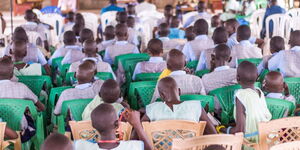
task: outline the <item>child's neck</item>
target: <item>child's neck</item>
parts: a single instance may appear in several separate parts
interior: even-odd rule
[[[68,43],[70,44],[65,44],[65,46],[74,46],[76,44],[74,43]]]
[[[91,83],[93,81],[86,82],[88,81],[79,81],[78,79],[78,83],[79,85],[84,84]]]
[[[254,85],[255,84],[248,84],[250,85],[245,84],[241,84],[242,88],[245,89],[249,88],[255,90],[256,89]]]
[[[87,54],[84,56],[89,57],[96,57],[94,58],[98,57],[96,53],[92,54]]]

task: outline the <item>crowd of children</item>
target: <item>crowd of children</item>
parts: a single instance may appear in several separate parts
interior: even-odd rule
[[[291,31],[290,39],[285,39],[279,36],[272,37],[269,43],[265,43],[260,37],[252,37],[251,30],[248,25],[240,25],[236,19],[232,19],[231,15],[236,13],[249,14],[253,13],[253,1],[249,0],[238,11],[233,5],[228,7],[227,12],[221,15],[213,15],[206,11],[207,4],[201,0],[197,5],[197,14],[191,17],[183,25],[182,18],[178,15],[174,15],[174,9],[172,5],[167,5],[164,9],[164,17],[156,21],[157,26],[153,28],[153,38],[146,43],[146,48],[142,48],[141,33],[139,26],[143,20],[137,15],[147,11],[156,11],[156,6],[143,0],[139,0],[137,6],[129,5],[125,8],[117,7],[115,0],[111,0],[111,5],[101,10],[103,14],[109,11],[117,11],[116,24],[106,25],[104,32],[99,28],[96,38],[93,31],[87,28],[82,13],[69,12],[66,16],[67,21],[64,25],[59,38],[60,43],[50,57],[45,54],[50,52],[47,33],[52,27],[39,21],[36,14],[31,10],[27,10],[25,14],[26,23],[16,28],[12,36],[11,43],[6,47],[0,60],[0,98],[31,100],[35,105],[38,112],[48,111],[47,105],[43,104],[35,94],[25,85],[17,80],[19,76],[40,76],[44,74],[48,75],[56,82],[59,68],[49,69],[55,65],[57,58],[62,58],[61,65],[66,64],[71,65],[66,73],[73,73],[77,81],[72,81],[73,87],[63,91],[54,105],[53,115],[61,115],[63,103],[70,100],[93,99],[85,108],[81,115],[83,120],[91,120],[91,124],[101,136],[99,141],[93,142],[85,140],[72,141],[63,135],[55,132],[50,134],[41,146],[41,150],[96,150],[100,149],[131,150],[150,150],[154,148],[151,141],[143,129],[142,122],[152,122],[162,120],[183,120],[195,122],[206,121],[206,126],[203,134],[231,134],[243,132],[245,137],[252,142],[258,142],[258,123],[271,121],[272,115],[267,106],[266,98],[274,98],[288,101],[297,104],[295,97],[291,94],[284,78],[289,77],[300,77],[300,30]],[[143,73],[161,73],[149,104],[139,111],[133,110],[129,104],[126,90],[121,89],[125,82],[125,70],[120,62],[116,65],[117,57],[121,55],[146,53],[150,56],[149,60],[138,62],[135,67],[131,68],[133,72],[129,80],[136,80],[137,75]],[[219,100],[215,99],[214,113],[210,113],[202,106],[199,100],[181,101],[179,96],[187,94],[207,95],[215,89],[240,84],[241,88],[235,91],[232,101],[234,123],[229,126],[220,126],[217,120],[221,117],[222,110]],[[26,111],[21,122],[22,129],[21,136],[22,142],[27,142],[34,134],[35,129],[30,114]],[[120,116],[133,127],[132,141],[116,141],[116,132],[120,124]],[[265,17],[275,13],[285,12],[276,5],[276,0],[271,0],[271,5],[268,9]],[[28,36],[33,32],[39,34],[41,46],[30,42]],[[5,138],[14,139],[18,137],[16,132],[7,127],[5,131]],[[271,70],[266,75],[262,83],[261,89],[256,86],[258,76],[267,70]],[[104,81],[95,75],[100,72],[110,73],[113,78]],[[238,61],[252,58],[263,59],[258,66],[248,61]],[[271,55],[263,55],[262,49],[265,44],[269,44]],[[219,145],[210,145],[206,149],[222,150],[226,148]],[[198,61],[197,65],[192,69],[185,66],[192,61]],[[194,72],[204,70],[209,72],[200,77]],[[289,40],[290,50],[285,45],[285,40]]]

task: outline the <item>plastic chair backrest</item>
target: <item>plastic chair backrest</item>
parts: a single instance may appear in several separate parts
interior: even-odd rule
[[[259,65],[262,60],[261,58],[249,58],[247,59],[238,59],[238,64],[239,64],[244,61],[248,61],[252,63],[257,66]]]
[[[114,79],[112,73],[108,72],[97,72],[97,74],[95,76],[100,79],[103,80]],[[66,80],[65,80],[67,85],[71,85],[73,83],[77,81],[77,79],[75,77],[75,73],[73,72],[68,72],[66,75]]]
[[[38,9],[32,9],[32,10],[37,16],[37,18],[40,18],[41,14],[42,15],[44,14]]]
[[[198,12],[196,11],[191,11],[193,12],[189,12],[185,14],[182,16],[183,24],[184,26],[185,24],[189,18],[193,16],[198,15]]]
[[[53,109],[54,107],[55,106],[58,99],[62,92],[67,89],[72,88],[74,87],[70,86],[63,86],[65,87],[60,87],[52,88],[50,92],[49,99],[49,104],[48,102],[49,106],[48,107],[51,112],[52,107]]]
[[[53,69],[57,69],[60,65],[61,67],[61,63],[64,57],[56,57],[58,58],[54,58],[52,61],[52,66],[51,64],[52,68]]]
[[[137,74],[135,78],[135,81],[157,81],[161,73],[140,73],[142,74]]]
[[[50,25],[54,28],[55,34],[56,36],[54,37],[58,37],[61,32],[63,27],[64,19],[60,14],[54,13],[49,13],[45,14],[40,17],[42,22],[46,23]]]
[[[196,60],[192,61],[191,61],[186,64],[186,67],[190,69],[196,70],[197,64],[198,66],[198,61]]]
[[[289,39],[291,28],[292,27],[291,23],[292,19],[289,15],[285,14],[274,14],[272,15],[267,17],[266,20],[266,37],[269,38],[270,38],[270,32],[269,25],[271,20],[273,23],[273,32],[272,36],[280,36],[286,39]]]
[[[269,70],[265,69],[260,73],[260,74],[257,80],[257,82],[261,82],[262,83],[265,77],[269,72]]]
[[[96,37],[98,25],[98,17],[97,15],[93,13],[84,12],[80,14],[84,15],[83,16],[85,21],[85,27],[88,28],[93,31],[94,35],[94,37]]]
[[[60,8],[59,8],[55,6],[47,6],[41,9],[41,11],[42,13],[46,14],[50,13],[54,13],[61,14],[61,12]]]
[[[43,43],[40,33],[32,31],[26,31],[28,38],[29,42],[41,47],[43,47],[44,44]]]
[[[288,113],[287,115],[292,115],[295,109],[295,105],[292,102],[285,100],[280,99],[266,98],[266,100],[268,108],[272,115],[272,120],[275,119],[279,119],[285,117],[285,114]]]
[[[94,99],[74,99],[76,100],[72,100],[64,101],[62,105],[61,115],[63,115],[65,119],[66,115],[67,117],[68,110],[70,110],[71,114],[75,121],[81,121],[82,119],[82,113],[87,105]]]
[[[265,10],[264,9],[261,9],[254,11],[251,17],[250,24],[251,29],[252,33],[253,36],[255,37],[259,37],[263,26],[263,18],[265,14]]]
[[[271,147],[270,150],[300,150],[299,144],[300,146],[300,141],[292,141],[294,142],[290,142],[276,145]]]
[[[300,30],[299,23],[300,25],[300,8],[295,8],[288,10],[287,14],[292,17],[292,29],[295,30]]]
[[[202,70],[195,72],[195,75],[201,78],[206,74],[210,73],[210,70],[206,69],[204,70]]]
[[[156,85],[152,84],[147,84],[142,87],[136,88],[137,95],[137,99],[140,104],[141,104],[140,107],[144,107],[149,104],[150,104],[153,94],[155,90]]]
[[[114,66],[115,71],[117,69],[119,64],[122,64],[124,68],[125,60],[132,59],[145,59],[143,58],[147,59],[148,58],[149,60],[150,56],[148,54],[144,53],[141,53],[137,54],[128,54],[120,55],[115,57]]]
[[[44,86],[45,86],[47,90],[51,90],[49,89],[52,88],[52,84],[51,79],[49,76],[18,76],[18,82],[20,82],[24,83],[27,87],[31,89],[34,94],[39,97],[40,94]]]
[[[60,76],[64,79],[65,79],[66,75],[66,74],[68,71],[71,65],[72,64],[64,64],[60,66],[59,67]]]
[[[116,22],[116,17],[117,11],[109,11],[107,12],[106,12],[102,14],[101,13],[100,19],[101,17],[102,31],[104,31],[106,26],[110,25],[114,22]]]
[[[300,78],[286,78],[284,79],[286,83],[288,86],[290,94],[294,96],[296,100],[296,104],[299,104],[300,102]]]

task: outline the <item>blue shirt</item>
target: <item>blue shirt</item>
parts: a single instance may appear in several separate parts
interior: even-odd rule
[[[178,28],[170,28],[170,32],[169,37],[171,39],[184,39],[185,37],[185,32],[182,30]]]
[[[276,14],[281,14],[285,13],[285,9],[284,9],[279,6],[275,5],[276,6],[272,6],[266,9],[266,10],[263,21],[263,26],[262,31],[263,37],[265,36],[266,24],[266,18],[271,15]],[[272,33],[273,29],[273,21],[270,21],[269,25],[270,33]]]
[[[104,8],[102,8],[101,13],[102,14],[109,11],[119,11],[117,12],[125,11],[125,9],[121,7],[119,7],[115,5],[112,4]]]

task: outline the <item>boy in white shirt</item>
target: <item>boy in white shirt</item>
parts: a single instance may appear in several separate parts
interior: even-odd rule
[[[97,45],[98,51],[99,52],[104,51],[108,46],[113,44],[115,41],[115,30],[114,26],[109,25],[108,27],[107,25],[103,34],[104,36],[104,40],[100,43]]]

